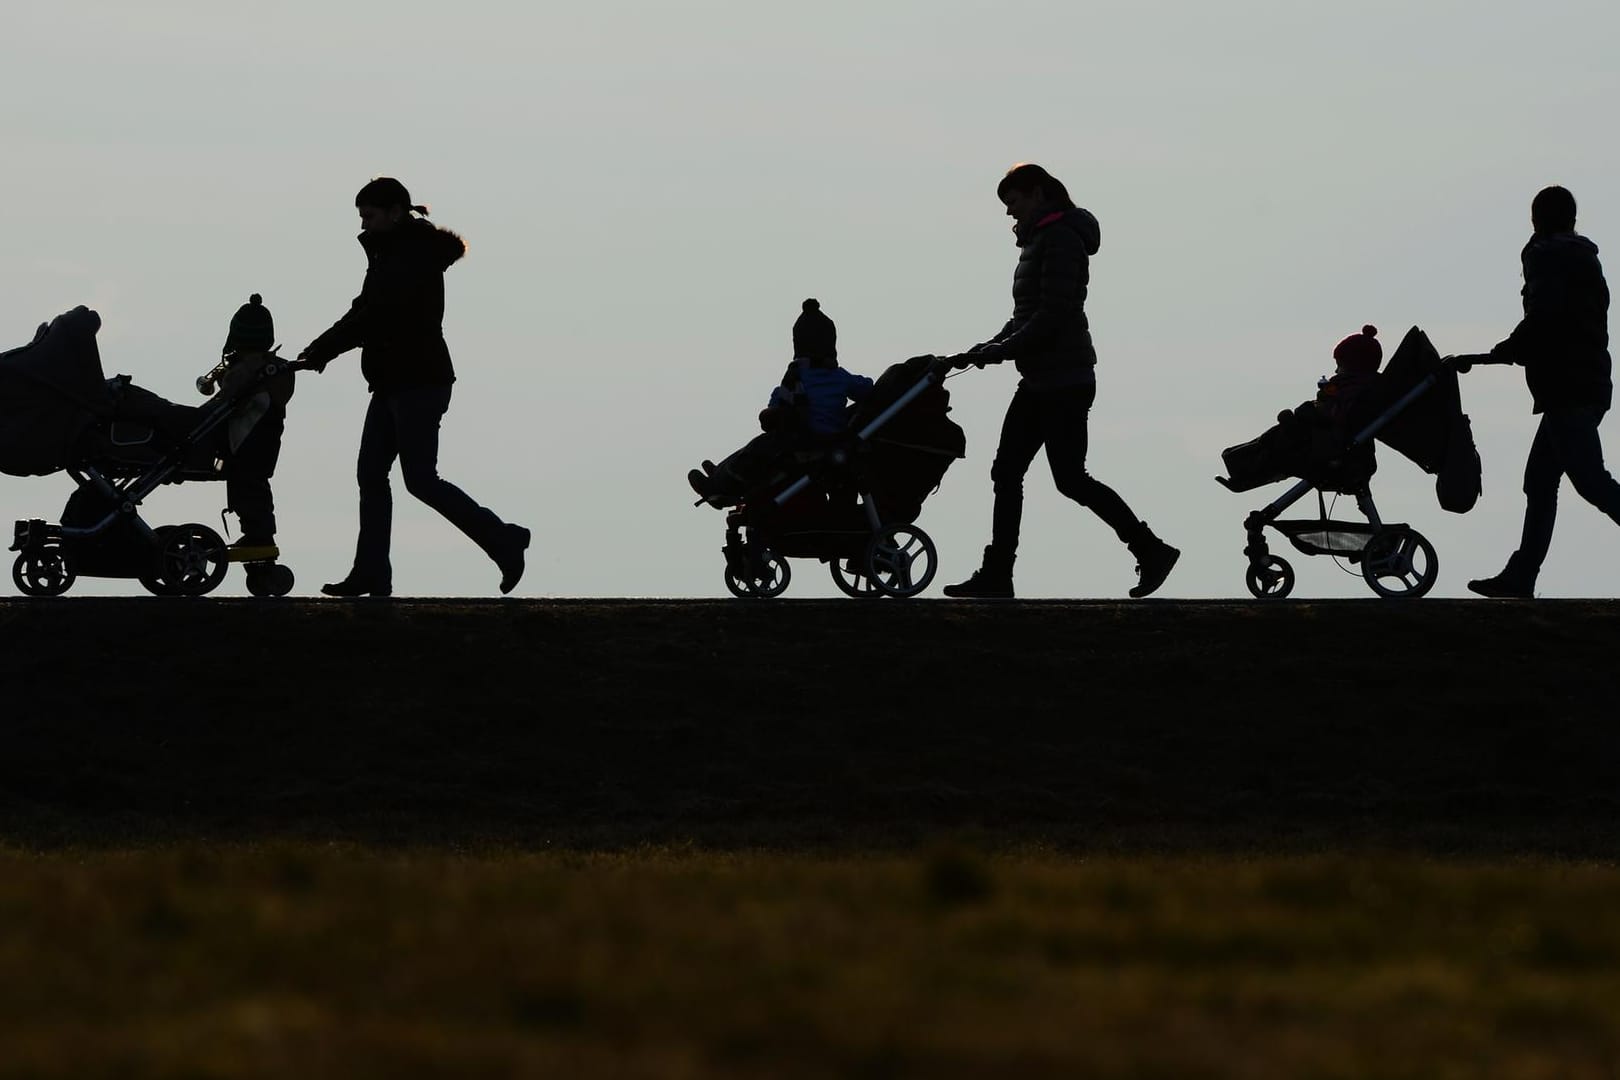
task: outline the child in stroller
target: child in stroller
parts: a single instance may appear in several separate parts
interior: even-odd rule
[[[688,473],[689,483],[702,500],[718,508],[735,504],[751,489],[766,482],[800,450],[823,444],[846,429],[848,417],[846,402],[862,400],[873,387],[872,379],[845,371],[837,362],[835,323],[821,311],[818,300],[806,299],[792,330],[794,357],[758,419],[763,433],[715,465],[709,461]]]
[[[283,596],[293,585],[292,571],[277,563],[268,480],[278,449],[293,368],[269,350],[270,320],[261,303],[250,303],[233,323],[225,359],[197,382],[204,394],[222,388],[209,405],[194,408],[166,400],[121,375],[107,380],[94,339],[101,320],[94,312],[80,306],[42,327],[31,344],[0,355],[0,471],[23,476],[66,472],[77,486],[56,524],[38,518],[15,523],[13,580],[26,595],[53,596],[67,591],[78,576],[133,578],[157,595],[201,595],[218,587],[230,561],[246,562],[248,590],[257,596]],[[142,501],[163,483],[224,479],[239,515],[257,531],[232,549],[206,524],[150,527],[138,514]]]
[[[1460,513],[1471,509],[1480,492],[1480,469],[1467,416],[1462,413],[1455,370],[1444,365],[1424,332],[1413,326],[1382,373],[1377,370],[1382,353],[1370,324],[1335,348],[1336,374],[1321,381],[1317,399],[1278,416],[1278,423],[1252,441],[1228,448],[1222,454],[1229,476],[1216,478],[1228,490],[1242,492],[1294,476],[1300,479],[1279,498],[1246,518],[1247,587],[1256,598],[1287,597],[1295,583],[1292,566],[1270,552],[1262,530],[1273,526],[1305,555],[1332,555],[1360,565],[1363,579],[1382,597],[1419,597],[1430,591],[1438,575],[1438,559],[1429,541],[1409,525],[1382,523],[1370,493],[1370,480],[1376,470],[1375,437],[1438,476],[1436,490],[1443,509]],[[1324,491],[1353,495],[1367,523],[1329,520]],[[1312,490],[1318,494],[1319,516],[1313,519],[1278,521],[1279,514]]]

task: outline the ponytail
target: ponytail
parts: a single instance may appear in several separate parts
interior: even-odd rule
[[[372,206],[386,211],[397,207],[407,212],[413,212],[425,217],[431,212],[426,204],[413,204],[409,192],[399,180],[391,177],[376,177],[364,185],[355,197],[355,207]]]

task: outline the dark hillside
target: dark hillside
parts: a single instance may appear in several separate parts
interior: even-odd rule
[[[623,845],[651,841],[802,847],[883,847],[950,835],[1092,847],[1276,850],[1387,846],[1436,851],[1620,854],[1620,605],[1606,602],[1480,602],[899,604],[847,602],[285,602],[68,599],[0,604],[0,662],[9,696],[0,748],[0,843],[40,846],[291,835],[414,844]]]

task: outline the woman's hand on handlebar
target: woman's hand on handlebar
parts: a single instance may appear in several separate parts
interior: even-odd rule
[[[298,354],[295,360],[295,368],[303,370],[308,370],[318,374],[323,373],[329,361],[316,361],[308,359],[307,351]]]

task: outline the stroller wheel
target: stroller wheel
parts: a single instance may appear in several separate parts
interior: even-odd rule
[[[1265,563],[1259,566],[1251,564],[1246,574],[1246,585],[1256,599],[1282,599],[1290,594],[1295,583],[1295,573],[1291,565],[1284,559],[1274,555],[1268,557]]]
[[[224,578],[228,567],[226,546],[221,537],[208,526],[193,523],[168,527],[159,536],[159,579],[172,595],[199,596],[210,592],[218,586]]]
[[[38,597],[53,597],[65,593],[76,580],[76,575],[69,563],[65,551],[57,543],[22,552],[13,563],[13,581],[24,595]]]
[[[862,560],[835,558],[829,564],[832,579],[840,590],[846,595],[858,599],[876,598],[882,595],[873,582],[861,568]]]
[[[1422,597],[1433,587],[1438,575],[1438,558],[1432,544],[1416,530],[1402,525],[1384,529],[1373,535],[1362,552],[1361,566],[1364,579],[1372,590],[1381,597],[1395,599]]]
[[[286,596],[291,590],[296,579],[291,569],[281,564],[272,562],[264,564],[250,564],[246,570],[246,585],[251,596],[263,598]]]
[[[725,572],[725,581],[728,589],[734,596],[744,599],[770,599],[781,595],[787,588],[791,578],[791,572],[788,561],[769,549],[761,549],[747,556],[748,567],[739,572],[728,566]]]
[[[881,595],[899,598],[908,598],[922,592],[932,580],[937,570],[937,551],[931,537],[913,525],[888,525],[878,531],[869,542],[865,558],[867,575],[874,589]]]

